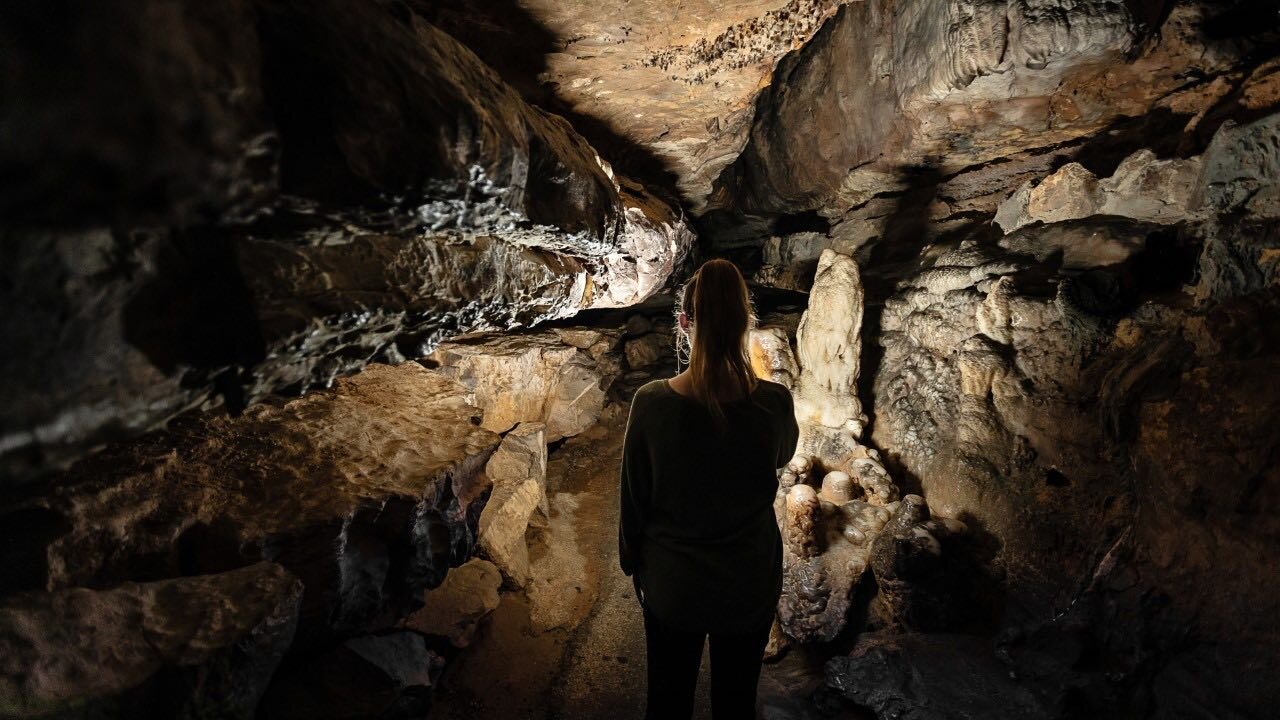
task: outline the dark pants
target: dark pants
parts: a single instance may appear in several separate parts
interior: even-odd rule
[[[687,720],[692,717],[695,692],[706,634],[685,631],[669,627],[645,609],[644,616],[646,635],[648,688],[646,720]],[[764,650],[768,640],[769,627],[760,631],[743,634],[710,634],[711,701],[714,720],[754,720],[757,688]]]

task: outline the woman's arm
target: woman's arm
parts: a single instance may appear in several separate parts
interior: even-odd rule
[[[799,434],[799,430],[795,415],[793,398],[788,390],[784,395],[782,415],[779,421],[780,437],[778,448],[778,454],[775,464],[775,468],[780,468],[787,464],[795,454]]]
[[[639,552],[648,515],[651,486],[651,478],[648,446],[637,417],[643,410],[638,396],[632,404],[624,440],[623,455],[620,473],[620,494],[619,557],[621,567],[625,575],[631,575],[636,571],[640,557]]]

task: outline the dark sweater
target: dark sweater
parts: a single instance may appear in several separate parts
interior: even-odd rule
[[[702,403],[676,393],[665,380],[643,385],[633,399],[627,427],[621,474],[620,557],[623,572],[635,576],[646,608],[664,622],[695,632],[750,632],[770,624],[781,589],[781,540],[772,506],[778,486],[775,470],[791,459],[799,436],[790,393],[783,385],[761,380],[750,399],[726,403],[723,431]]]

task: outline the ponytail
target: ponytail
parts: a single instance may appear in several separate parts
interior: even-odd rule
[[[754,321],[749,294],[745,281],[735,264],[723,259],[714,259],[703,264],[684,288],[679,306],[688,318],[690,342],[689,369],[695,398],[705,406],[718,421],[724,418],[722,402],[751,396],[757,382],[749,357],[747,338]]]

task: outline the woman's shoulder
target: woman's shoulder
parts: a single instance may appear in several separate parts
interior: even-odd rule
[[[665,380],[660,379],[647,382],[638,389],[633,396],[631,403],[631,407],[633,411],[638,407],[647,406],[660,402],[666,397],[672,393]]]
[[[756,392],[766,396],[781,400],[791,400],[791,391],[785,386],[779,383],[764,379],[758,379]]]

